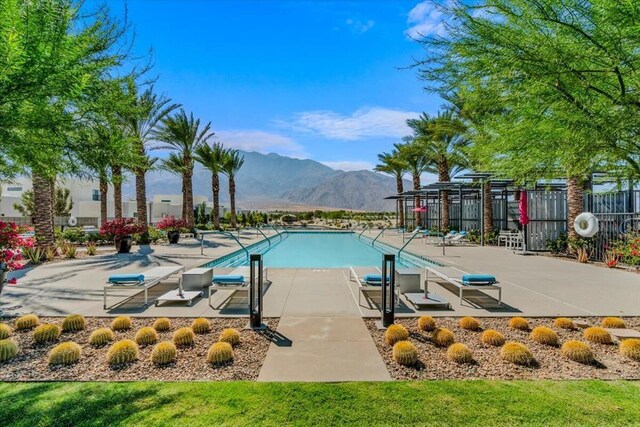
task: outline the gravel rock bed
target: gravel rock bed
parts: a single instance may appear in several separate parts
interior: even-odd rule
[[[430,341],[431,333],[419,330],[417,326],[417,318],[396,319],[396,323],[405,326],[410,334],[409,341],[418,348],[419,364],[413,367],[406,367],[398,364],[392,358],[392,348],[384,343],[384,331],[379,331],[375,325],[375,319],[364,319],[392,378],[400,380],[444,379],[640,379],[640,362],[625,358],[618,353],[618,344],[605,345],[588,342],[595,355],[596,363],[592,365],[585,365],[567,359],[560,353],[560,347],[565,341],[576,340],[585,342],[582,329],[572,331],[556,328],[553,324],[555,318],[528,318],[531,329],[537,326],[547,326],[555,330],[559,337],[559,347],[551,347],[533,342],[529,337],[529,332],[513,330],[508,327],[509,318],[478,318],[482,329],[478,331],[470,331],[462,329],[458,326],[459,318],[435,318],[437,326],[449,328],[454,334],[456,342],[464,343],[472,350],[475,362],[471,364],[458,364],[447,359],[446,348],[439,348]],[[483,344],[480,340],[481,332],[486,329],[494,329],[502,333],[508,341],[516,341],[528,346],[538,363],[536,367],[523,367],[504,361],[500,357],[500,348]],[[600,326],[601,318],[591,317],[587,318],[573,318],[574,322],[579,321],[584,322],[590,326]],[[640,318],[624,318],[628,328],[640,330]]]
[[[113,369],[105,360],[110,344],[97,349],[89,345],[89,335],[95,330],[102,327],[109,327],[113,318],[102,318],[92,317],[86,318],[87,327],[84,331],[62,334],[57,342],[44,345],[35,345],[32,331],[13,331],[11,336],[18,344],[20,348],[19,354],[13,359],[0,365],[0,381],[127,381],[150,380],[173,381],[196,380],[216,381],[253,380],[257,378],[270,344],[269,333],[277,328],[278,319],[264,319],[269,329],[263,333],[242,329],[247,325],[248,318],[222,318],[210,319],[213,328],[208,334],[196,335],[194,347],[183,349],[179,348],[176,362],[164,367],[158,367],[151,362],[150,357],[153,346],[140,347],[140,359],[125,366]],[[224,328],[236,328],[241,334],[241,343],[234,348],[235,357],[232,363],[222,366],[213,366],[206,361],[206,355],[210,346],[217,341],[220,333]],[[82,356],[77,364],[65,367],[49,367],[48,362],[48,352],[57,344],[66,341],[74,341],[82,346]],[[129,331],[115,332],[115,341],[125,339],[134,339],[135,334],[142,326],[153,326],[154,318],[133,318],[133,326]],[[171,341],[174,331],[181,327],[189,327],[194,319],[188,318],[171,318],[171,331],[159,332],[159,341]],[[39,322],[61,325],[63,318],[50,318],[42,317]],[[13,328],[11,320],[4,322]]]

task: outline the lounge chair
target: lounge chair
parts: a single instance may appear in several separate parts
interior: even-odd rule
[[[233,291],[232,297],[233,296],[238,293],[243,294],[243,297],[248,298],[250,279],[250,266],[239,266],[229,274],[217,275],[213,275],[212,284],[209,288],[209,293],[208,297],[209,301],[209,305],[211,305],[211,298],[213,294],[212,290],[228,290]],[[263,267],[263,286],[265,283],[269,284],[267,267]],[[263,287],[263,294],[267,289]]]
[[[425,291],[428,292],[428,287],[429,273],[433,274],[456,287],[461,305],[462,303],[465,291],[498,291],[498,306],[502,305],[501,300],[502,287],[497,284],[499,283],[494,276],[485,274],[471,274],[459,269],[455,267],[426,267]]]
[[[359,284],[358,303],[361,306],[361,298],[363,293],[368,292],[376,292],[381,294],[382,290],[382,276],[380,268],[376,267],[350,267],[350,281],[355,281]],[[399,300],[398,287],[396,287],[396,304],[399,304]]]
[[[140,273],[113,274],[109,277],[106,284],[103,289],[103,308],[107,310],[107,294],[110,289],[144,289],[144,305],[148,307],[148,290],[152,287],[164,281],[170,277],[183,271],[186,267],[177,265],[175,266],[164,266],[152,268]]]

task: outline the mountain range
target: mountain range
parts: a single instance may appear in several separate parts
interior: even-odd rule
[[[395,211],[394,202],[383,198],[396,193],[395,179],[389,176],[367,170],[353,171],[336,170],[314,160],[292,158],[272,153],[268,154],[241,151],[245,161],[236,178],[236,194],[237,206],[242,209],[289,209],[293,210],[316,209],[342,209],[372,211]],[[181,178],[166,171],[157,170],[147,173],[147,196],[181,193]],[[193,181],[194,195],[208,195],[211,200],[211,174],[198,163],[194,171]],[[221,204],[228,203],[228,182],[226,177],[221,174]],[[123,187],[124,196],[133,197],[135,192],[132,180],[128,180]],[[406,180],[404,188],[409,188],[410,183]]]

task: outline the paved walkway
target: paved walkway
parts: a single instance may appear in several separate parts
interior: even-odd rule
[[[277,330],[278,334],[284,338],[285,345],[272,343],[259,376],[258,381],[302,381],[325,382],[350,381],[387,381],[391,378],[361,316],[343,270],[295,270]]]

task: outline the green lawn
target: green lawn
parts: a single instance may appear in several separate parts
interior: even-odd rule
[[[163,425],[318,425],[341,424],[371,425],[394,424],[469,425],[627,425],[640,423],[640,382],[568,381],[428,381],[412,382],[322,384],[295,384],[242,382],[222,383],[163,383],[153,382],[117,383],[0,383],[0,424],[4,426],[142,424]]]

